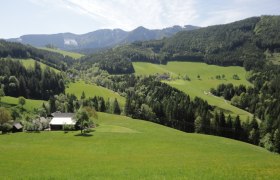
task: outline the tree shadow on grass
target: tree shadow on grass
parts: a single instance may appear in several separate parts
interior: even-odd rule
[[[94,134],[84,133],[85,134],[80,133],[73,136],[80,137],[92,137],[93,135]]]

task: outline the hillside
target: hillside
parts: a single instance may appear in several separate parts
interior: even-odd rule
[[[246,71],[241,67],[233,66],[229,67],[225,67],[213,65],[208,65],[204,63],[184,62],[170,62],[166,65],[161,65],[148,63],[138,62],[133,63],[136,75],[150,75],[157,74],[161,75],[165,73],[171,75],[171,80],[162,81],[184,92],[192,97],[192,98],[199,97],[207,101],[210,105],[216,106],[220,109],[222,109],[229,114],[234,115],[232,116],[240,115],[243,120],[246,120],[248,116],[251,117],[251,114],[245,111],[233,106],[227,101],[222,98],[217,97],[210,94],[210,89],[215,88],[222,83],[231,83],[234,85],[239,85],[252,86],[246,79]],[[232,78],[235,73],[240,77],[240,80],[235,80]],[[216,76],[221,76],[225,74],[225,78],[217,79]],[[184,77],[187,75],[190,80],[184,80]],[[197,77],[199,74],[200,78]]]
[[[122,108],[123,107],[124,107],[125,102],[125,98],[121,96],[117,93],[103,87],[91,84],[86,84],[86,83],[82,81],[78,81],[80,82],[70,83],[68,86],[65,91],[67,92],[65,93],[73,94],[77,97],[80,98],[83,92],[84,92],[87,98],[90,97],[99,96],[104,98],[105,100],[110,99],[110,101],[112,101],[116,98],[119,102]]]
[[[63,57],[67,56],[71,57],[75,59],[78,59],[84,56],[83,54],[72,52],[62,50],[58,49],[49,48],[45,47],[41,48],[38,49],[41,49],[49,51],[59,53],[63,55],[65,56]]]
[[[24,67],[29,68],[35,68],[35,62],[36,60],[29,58],[31,59],[15,59],[13,60],[20,61],[23,65]],[[61,72],[57,69],[49,66],[41,62],[38,62],[40,65],[42,69],[44,69],[48,67],[52,70],[56,72],[57,73]]]
[[[143,27],[139,27],[131,31],[126,31],[119,29],[104,29],[98,30],[84,34],[79,35],[70,33],[63,33],[47,35],[24,35],[18,38],[9,39],[9,41],[20,42],[24,44],[28,44],[32,45],[36,47],[43,47],[50,44],[60,49],[65,50],[77,50],[86,52],[90,52],[96,49],[102,49],[107,48],[126,43],[130,43],[135,41],[139,41],[161,39],[164,37],[169,37],[175,34],[180,31],[191,30],[198,29],[199,27],[189,25],[184,27],[176,26],[171,27],[163,29],[150,30]]]
[[[42,62],[47,65],[60,70],[66,70],[68,66],[72,65],[75,61],[72,57],[66,56],[60,53],[54,52],[49,51],[41,49],[38,49],[29,45],[24,45],[20,43],[13,42],[9,42],[4,40],[0,40],[0,58],[10,58],[23,59],[27,59],[31,58],[37,61]]]
[[[126,66],[120,66],[117,72],[110,72],[115,74],[124,73],[130,73],[134,71],[129,68],[131,62],[150,62],[158,64],[165,64],[170,61],[188,61],[205,62],[209,64],[213,64],[226,66],[233,65],[244,66],[246,70],[250,70],[252,66],[256,65],[261,66],[265,58],[265,50],[274,53],[279,52],[280,46],[279,28],[280,22],[280,16],[262,16],[260,17],[254,17],[231,23],[223,25],[218,25],[206,27],[191,31],[182,31],[169,38],[158,40],[139,42],[132,43],[132,45],[120,46],[104,53],[100,53],[98,55],[89,56],[82,61],[86,64],[89,62],[95,63],[99,63],[101,68],[105,70],[112,69],[118,66],[120,61],[125,61]],[[108,63],[107,57],[111,54],[120,58],[121,59],[114,58]],[[107,62],[103,62],[105,58]]]
[[[37,109],[41,108],[43,103],[46,103],[46,101],[40,100],[26,99],[26,104],[22,107],[25,109],[29,111],[34,111],[32,110]],[[11,107],[19,105],[18,104],[19,99],[14,97],[6,96],[1,98],[1,103],[0,101],[1,106],[7,107]]]
[[[183,179],[254,179],[257,177],[261,179],[278,179],[280,171],[280,157],[276,155],[256,146],[233,140],[218,137],[196,134],[191,134],[185,133],[149,122],[139,120],[135,120],[125,117],[99,113],[98,126],[90,136],[85,137],[77,136],[78,132],[52,132],[30,133],[18,133],[7,136],[0,136],[0,158],[1,176],[7,179],[20,179],[23,177],[29,179]]]

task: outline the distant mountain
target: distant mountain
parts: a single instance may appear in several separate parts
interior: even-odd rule
[[[196,26],[188,25],[183,27],[179,26],[175,26],[163,29],[157,29],[153,30],[147,29],[143,27],[139,27],[131,31],[126,31],[119,29],[103,29],[95,31],[80,35],[69,33],[63,33],[47,35],[42,34],[34,35],[24,35],[18,38],[7,39],[9,40],[7,41],[20,42],[24,44],[29,44],[33,46],[40,47],[46,46],[46,45],[50,44],[60,49],[67,50],[97,49],[102,49],[122,44],[129,43],[136,41],[157,40],[161,39],[165,37],[169,37],[181,31],[186,31],[198,29],[200,28]]]

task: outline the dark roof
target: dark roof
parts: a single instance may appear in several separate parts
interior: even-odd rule
[[[50,114],[54,117],[72,117],[76,114],[72,113],[56,113],[58,112]]]
[[[13,125],[13,127],[15,127],[17,129],[22,129],[23,127],[21,123],[17,122],[16,121]]]

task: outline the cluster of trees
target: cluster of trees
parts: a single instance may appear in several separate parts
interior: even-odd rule
[[[50,114],[57,111],[62,112],[69,112],[73,113],[78,111],[82,107],[88,107],[100,112],[104,112],[116,114],[121,114],[121,109],[119,105],[118,99],[114,99],[112,102],[109,98],[105,101],[103,97],[96,96],[92,97],[86,98],[86,95],[83,93],[79,100],[74,94],[64,94],[56,95],[50,98],[49,101],[48,105],[44,104],[43,105],[43,110],[41,114],[41,115],[45,115]]]
[[[65,56],[59,53],[49,51],[41,49],[38,49],[28,45],[24,45],[20,43],[13,42],[9,42],[4,40],[0,40],[0,58],[7,58],[7,57],[23,59],[31,58],[35,60],[43,62],[43,63],[60,70],[66,70],[68,66],[73,64],[75,61],[74,59],[68,56]]]
[[[234,139],[244,141],[255,145],[259,145],[271,151],[280,153],[280,128],[277,128],[272,134],[267,132],[267,126],[263,123],[259,124],[255,115],[250,120],[249,118],[245,121],[241,122],[239,115],[234,118],[230,115],[226,117],[222,111],[218,112],[215,112],[213,117],[210,122],[205,120],[202,124],[203,120],[199,115],[195,121],[195,131],[199,133],[204,133],[216,135]]]
[[[44,69],[42,69],[39,63],[35,61],[34,69],[28,69],[23,66],[19,61],[7,60],[0,60],[0,67],[2,67],[0,70],[0,81],[1,89],[3,89],[5,95],[10,96],[17,97],[22,96],[26,98],[41,99],[48,100],[52,96],[56,94],[63,93],[65,89],[64,84],[63,78],[61,74],[56,73],[48,67]]]
[[[88,56],[83,57],[80,62],[81,63],[77,68],[77,69],[82,70],[92,67],[92,64],[97,64],[97,65],[100,69],[105,70],[111,74],[119,74],[134,73],[134,69],[131,62],[129,58],[120,53],[118,53],[118,51],[114,49],[110,49],[103,52],[99,52]]]

